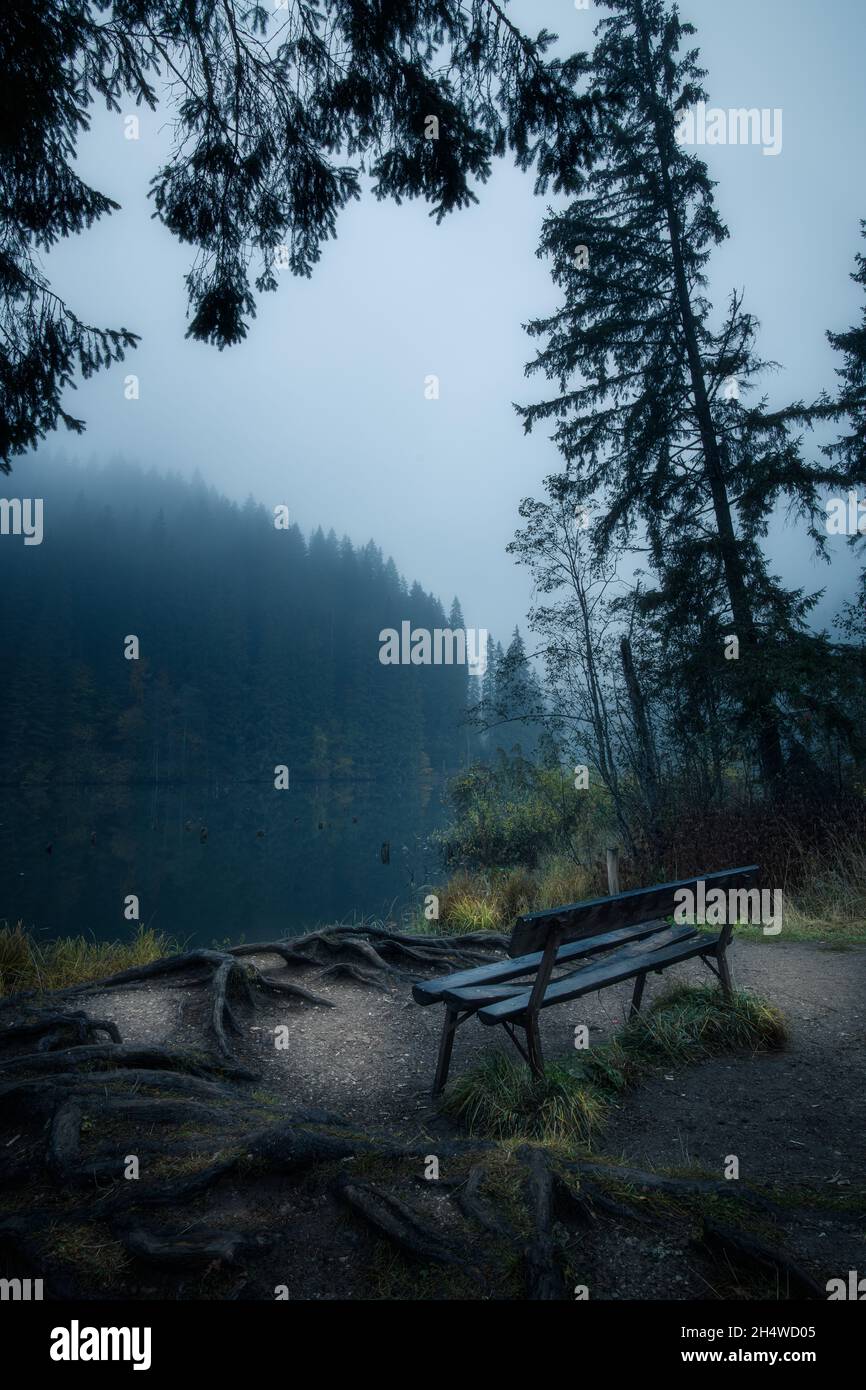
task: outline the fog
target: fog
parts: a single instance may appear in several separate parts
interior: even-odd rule
[[[345,210],[311,280],[296,280],[288,270],[277,294],[262,297],[246,342],[223,352],[186,340],[184,277],[192,256],[152,217],[146,186],[171,147],[170,110],[139,111],[140,139],[125,139],[123,119],[100,111],[80,147],[80,173],[121,205],[123,210],[57,248],[45,262],[55,290],[89,323],[129,327],[143,338],[128,360],[68,393],[65,407],[88,422],[84,438],[54,435],[39,451],[60,469],[71,459],[125,457],[151,467],[200,474],[230,496],[286,504],[305,533],[320,524],[361,543],[372,537],[408,576],[449,602],[458,593],[467,623],[505,637],[529,606],[529,581],[505,553],[522,496],[538,494],[544,476],[558,468],[558,455],[543,433],[526,438],[511,404],[536,399],[545,383],[522,375],[533,348],[520,324],[557,303],[545,265],[534,256],[546,201],[533,196],[532,180],[503,161],[473,207],[437,225],[423,204],[379,204],[371,196]],[[681,13],[695,23],[713,105],[782,108],[783,144],[776,158],[747,145],[703,149],[732,238],[711,261],[710,290],[720,312],[732,287],[745,289],[745,306],[763,322],[758,349],[783,367],[767,384],[775,403],[833,388],[835,360],[824,331],[847,329],[860,315],[859,293],[850,280],[866,207],[861,175],[866,92],[862,80],[866,9],[860,0],[834,0],[821,7],[802,0],[685,0]],[[816,620],[827,623],[851,589],[856,566],[843,538],[833,539],[831,567],[806,559],[801,535],[773,528],[771,553],[783,578],[809,588],[828,588]],[[570,0],[515,0],[509,11],[524,27],[556,30],[563,50],[589,48],[601,8],[577,11]],[[7,493],[27,494],[27,457],[18,460]],[[140,378],[140,399],[126,400],[122,383],[130,371]],[[440,399],[425,400],[424,381],[432,373],[440,378]],[[46,535],[50,527],[50,492],[46,493]]]

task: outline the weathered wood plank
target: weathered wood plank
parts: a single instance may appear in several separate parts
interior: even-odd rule
[[[540,1004],[540,1009],[574,999],[601,987],[622,982],[644,972],[665,968],[669,965],[702,955],[714,953],[720,934],[710,935],[691,935],[687,940],[643,953],[591,965],[549,985]],[[482,1008],[478,1013],[478,1018],[487,1025],[509,1022],[525,1011],[530,1001],[531,991],[526,989],[523,994]]]
[[[686,888],[697,896],[697,882],[704,882],[708,892],[712,889],[748,888],[757,880],[758,867],[753,865],[689,878],[569,905],[550,911],[526,914],[518,918],[512,933],[508,951],[513,957],[543,949],[546,938],[551,930],[559,930],[565,942],[573,942],[619,926],[636,925],[643,921],[671,916],[676,905],[676,895]]]
[[[525,983],[517,985],[500,984],[496,985],[484,984],[445,990],[443,998],[448,1003],[459,1004],[461,1009],[470,1009],[519,995],[534,987]],[[697,936],[695,928],[686,926],[670,927],[663,923],[660,930],[652,935],[604,955],[599,963],[608,964],[652,953],[660,947]],[[572,971],[566,978],[574,978],[584,970],[592,969],[594,961],[589,962],[576,971]],[[557,966],[565,963],[558,959]]]
[[[427,981],[418,981],[413,986],[412,994],[416,1004],[425,1005],[441,1002],[447,990],[479,984],[488,984],[517,979],[524,975],[535,974],[544,954],[540,951],[519,957],[513,957],[504,961],[471,968]],[[655,932],[662,932],[667,925],[664,920],[643,922],[636,925],[602,933],[596,938],[586,938],[563,947],[557,954],[557,966],[617,947],[630,941],[646,938]]]
[[[458,1005],[463,1009],[472,1007],[474,1003],[492,1002],[523,993],[526,987],[522,984],[512,985],[505,983],[491,985],[478,985],[446,990],[443,996],[444,1002]]]

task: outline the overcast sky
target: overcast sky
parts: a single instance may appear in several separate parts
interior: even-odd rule
[[[139,331],[144,341],[127,362],[83,383],[66,404],[89,426],[83,439],[55,436],[41,447],[41,455],[106,459],[118,453],[147,465],[200,473],[229,496],[286,504],[305,532],[320,524],[362,543],[372,536],[404,573],[449,602],[458,593],[468,622],[503,637],[528,609],[529,581],[504,552],[517,523],[517,506],[559,462],[543,431],[526,438],[510,403],[535,399],[545,384],[522,376],[533,347],[520,324],[557,304],[546,266],[534,256],[545,203],[532,195],[532,179],[503,162],[480,194],[480,204],[437,225],[420,202],[397,207],[368,198],[346,210],[310,281],[285,275],[278,294],[263,297],[246,343],[224,352],[185,340],[185,274],[191,255],[152,217],[146,186],[170,147],[169,113],[140,111],[140,140],[125,140],[122,117],[99,112],[81,146],[80,171],[123,210],[55,250],[46,265],[55,287],[87,321]],[[776,402],[832,387],[836,361],[824,337],[826,328],[845,329],[860,317],[860,297],[849,279],[866,210],[863,162],[866,103],[862,66],[866,43],[866,5],[860,0],[684,0],[680,12],[696,24],[712,104],[783,109],[783,147],[777,158],[745,145],[704,150],[732,237],[711,262],[711,291],[720,309],[731,287],[745,288],[745,306],[763,322],[759,350],[785,367],[769,384]],[[837,539],[831,569],[805,560],[803,543],[790,533],[774,536],[774,556],[784,577],[811,588],[831,586],[819,618],[828,621],[853,583],[854,565]],[[578,12],[571,0],[513,0],[509,13],[524,26],[558,31],[563,50],[590,48],[601,6]],[[140,377],[140,400],[125,401],[122,380],[130,370]],[[22,458],[6,491],[26,494],[27,458]],[[440,400],[424,400],[424,378],[434,372],[441,380]]]

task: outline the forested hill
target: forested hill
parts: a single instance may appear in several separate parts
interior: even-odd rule
[[[405,621],[429,629],[450,625],[439,601],[403,579],[373,542],[358,548],[318,529],[307,541],[296,525],[275,529],[273,510],[250,502],[238,507],[202,483],[114,464],[103,469],[27,463],[6,482],[5,497],[44,498],[43,543],[26,545],[21,535],[0,536],[3,602],[0,623],[5,710],[0,741],[0,782],[179,780],[272,780],[278,763],[298,777],[407,776],[456,768],[468,744],[463,719],[470,681],[466,666],[393,666],[379,662],[379,631]],[[124,657],[129,636],[139,638],[139,660]],[[456,603],[449,616],[452,627],[464,623]]]

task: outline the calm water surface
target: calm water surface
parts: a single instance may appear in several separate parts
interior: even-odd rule
[[[124,898],[131,893],[139,896],[141,920],[185,943],[204,945],[298,934],[316,925],[373,915],[386,918],[422,903],[424,886],[441,877],[440,858],[430,835],[447,820],[441,784],[396,785],[376,783],[294,785],[285,792],[238,786],[3,788],[0,816],[0,920],[21,921],[46,937],[84,933],[100,940],[124,938],[136,928],[124,918]],[[382,842],[390,843],[390,863],[382,863]]]

